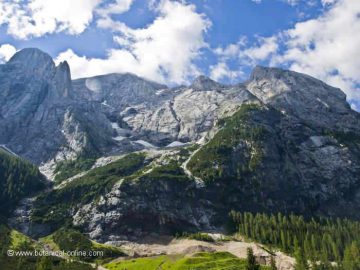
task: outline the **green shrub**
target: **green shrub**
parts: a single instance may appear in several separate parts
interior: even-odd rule
[[[183,238],[190,239],[207,242],[214,242],[214,240],[211,236],[206,233],[196,232],[198,233],[192,233],[182,232],[184,233],[176,234],[175,238]]]

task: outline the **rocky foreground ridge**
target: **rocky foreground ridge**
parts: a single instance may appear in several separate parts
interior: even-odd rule
[[[69,65],[65,62],[56,67],[50,56],[37,49],[24,49],[13,56],[8,63],[0,66],[0,143],[18,155],[51,169],[51,173],[59,176],[69,160],[73,160],[76,173],[59,178],[54,189],[38,197],[35,202],[29,232],[36,236],[51,232],[67,221],[98,241],[116,243],[132,236],[138,237],[147,232],[173,233],[179,231],[195,231],[199,230],[218,231],[224,228],[229,210],[295,213],[307,215],[321,215],[360,218],[360,115],[351,109],[343,92],[307,75],[275,68],[256,67],[248,81],[234,85],[223,85],[203,76],[198,77],[192,85],[172,88],[143,79],[131,74],[111,74],[71,81]],[[75,165],[90,159],[95,161],[86,167]]]

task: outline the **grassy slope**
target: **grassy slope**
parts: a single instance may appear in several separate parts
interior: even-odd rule
[[[58,183],[62,182],[62,181],[78,174],[85,171],[89,170],[95,164],[96,160],[96,158],[83,158],[81,157],[75,160],[62,161],[58,163],[57,162],[56,168],[54,172],[56,173],[55,177],[55,181]]]
[[[52,234],[40,239],[40,242],[46,244],[51,247],[52,250],[59,251],[59,250],[72,251],[76,250],[83,251],[99,251],[103,252],[103,256],[91,257],[84,257],[78,258],[85,261],[92,261],[101,260],[119,257],[125,255],[120,248],[110,246],[98,243],[90,240],[81,233],[75,230],[71,229],[60,229]]]
[[[166,255],[154,257],[134,259],[110,263],[104,266],[111,270],[156,270],[160,269],[179,270],[187,270],[191,269],[202,270],[240,270],[245,269],[245,259],[240,259],[229,253],[225,252],[217,252],[213,253],[198,253],[190,257],[185,257],[181,255],[168,256]],[[263,266],[261,269],[265,270],[270,268]]]
[[[22,251],[28,251],[41,250],[41,245],[23,234],[4,225],[0,223],[0,270],[14,270],[18,269],[25,270],[32,270],[43,269],[38,266],[46,260],[49,267],[51,267],[47,269],[56,270],[88,270],[92,269],[90,265],[80,263],[76,262],[67,262],[61,258],[53,257],[32,257],[28,256],[24,257],[8,256],[7,254],[7,250]]]

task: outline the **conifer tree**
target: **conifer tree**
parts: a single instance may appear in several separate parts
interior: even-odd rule
[[[252,248],[248,248],[247,251],[247,255],[246,270],[260,270],[260,266],[256,261],[256,259],[254,255],[253,250]]]
[[[355,242],[351,242],[353,243],[345,249],[344,253],[343,268],[347,270],[359,270],[360,268],[360,252],[359,247]]]
[[[273,254],[271,257],[270,265],[270,269],[273,270],[277,270],[278,269],[276,265],[275,257]]]
[[[296,259],[295,266],[295,270],[308,270],[309,268],[308,263],[303,250],[299,247],[295,247],[295,261]]]

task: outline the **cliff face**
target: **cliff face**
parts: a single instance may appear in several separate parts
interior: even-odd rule
[[[1,117],[0,126],[1,130],[0,143],[6,145],[14,152],[38,164],[53,159],[74,158],[83,151],[93,151],[98,148],[103,148],[107,143],[107,139],[111,138],[112,132],[110,124],[104,125],[106,118],[97,111],[97,105],[87,103],[77,100],[72,88],[69,65],[65,62],[56,67],[50,56],[37,49],[24,49],[13,56],[7,64],[0,66],[0,92],[1,100],[0,113]],[[95,141],[97,145],[91,145],[95,133],[102,133],[100,140]],[[88,126],[87,121],[93,124]]]

